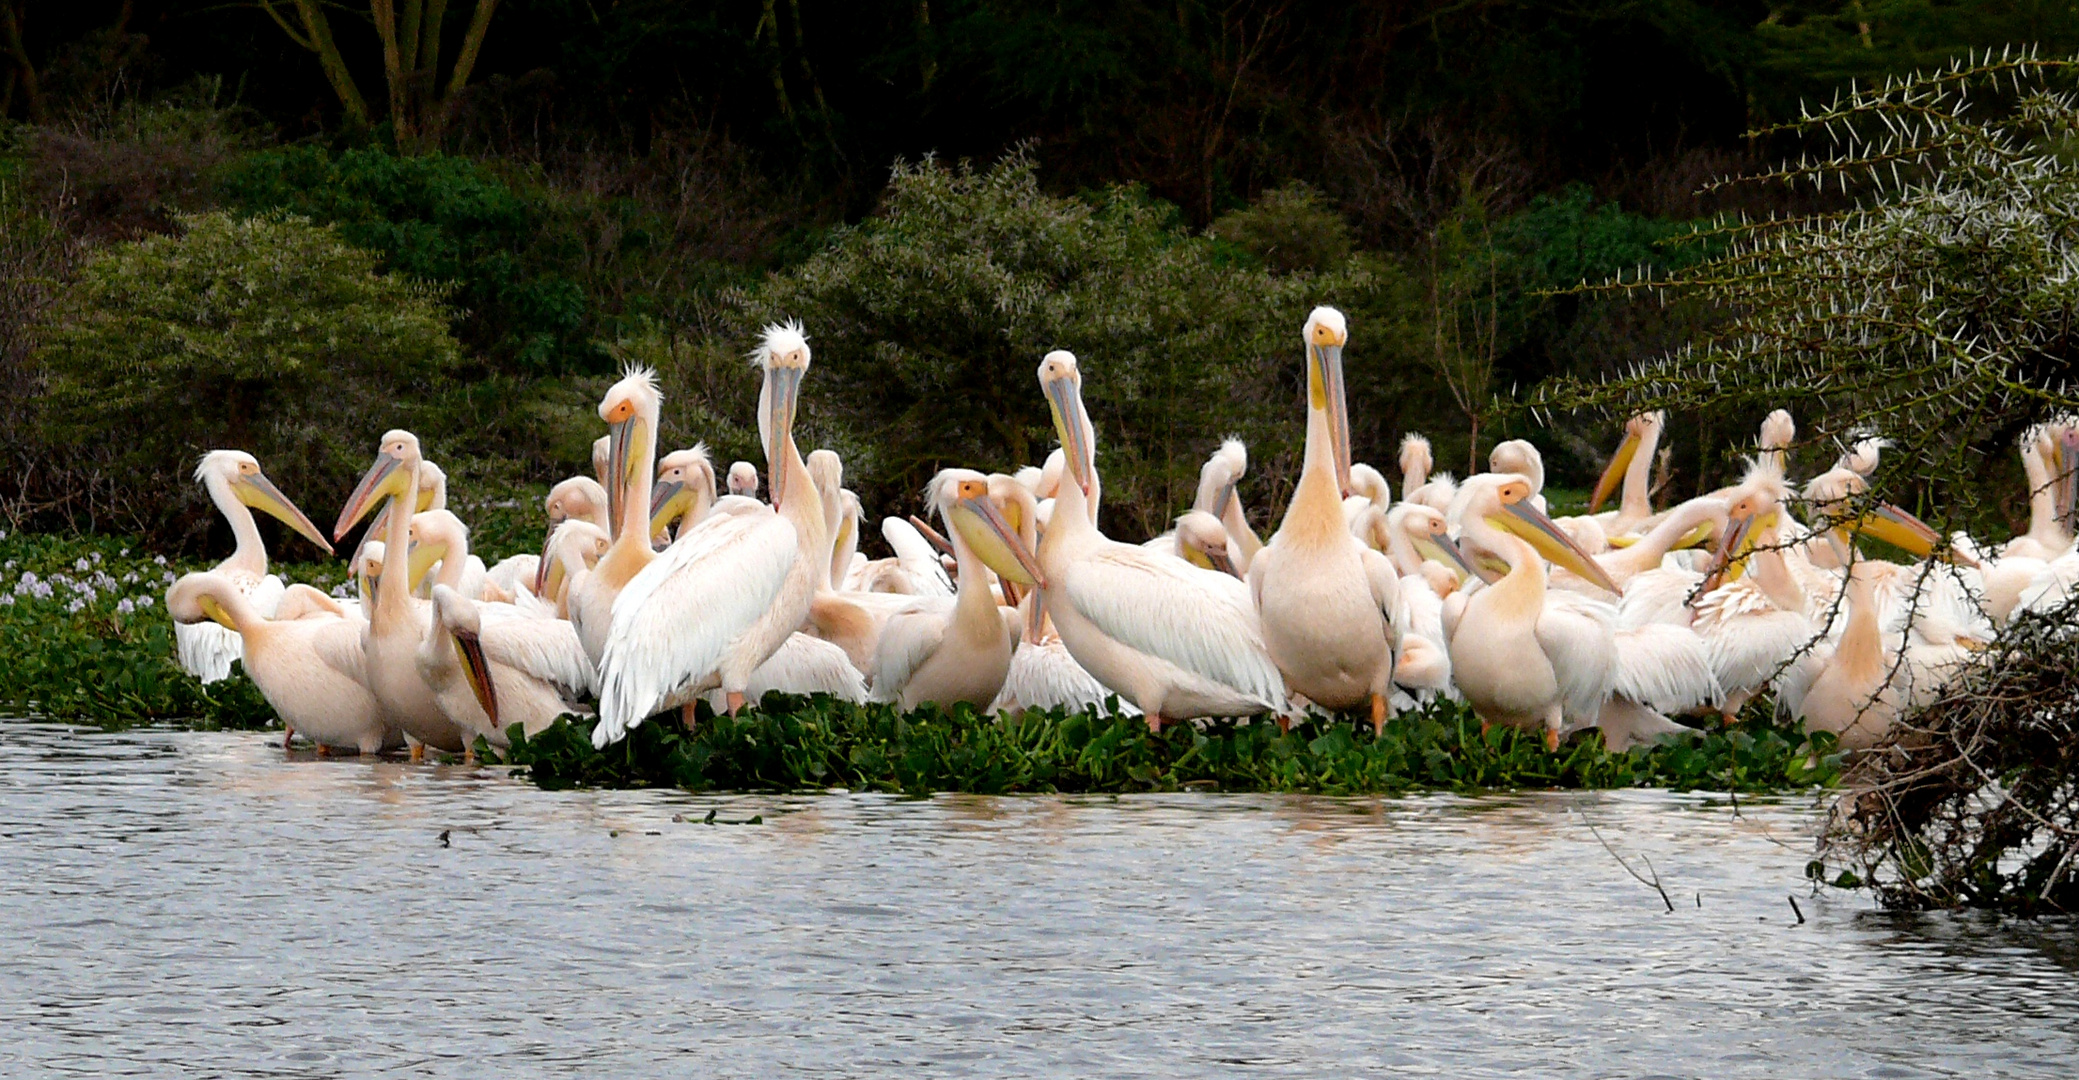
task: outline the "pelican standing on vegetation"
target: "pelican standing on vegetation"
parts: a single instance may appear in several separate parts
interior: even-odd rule
[[[631,581],[612,611],[612,625],[599,667],[600,721],[593,735],[595,746],[606,747],[661,708],[690,705],[699,695],[719,686],[731,714],[742,708],[752,674],[805,622],[818,580],[828,572],[829,547],[822,501],[792,434],[801,383],[810,365],[810,348],[798,324],[768,326],[753,359],[764,373],[759,405],[760,435],[768,456],[770,508],[738,496],[722,500],[707,520],[684,535]],[[611,551],[592,576],[597,579],[613,556]]]
[[[1091,494],[1097,490],[1093,431],[1082,402],[1077,359],[1065,350],[1046,355],[1038,372],[1066,453],[1066,473],[1037,556],[1044,604],[1064,645],[1079,665],[1107,687],[1139,706],[1153,732],[1166,720],[1254,715],[1286,707],[1284,683],[1265,649],[1247,586],[1236,578],[1104,537],[1093,522]],[[1016,581],[1025,571],[1002,553],[980,553],[995,571]]]
[[[331,555],[332,548],[312,522],[269,481],[252,455],[236,450],[216,450],[202,456],[194,475],[233,530],[235,545],[232,555],[217,565],[213,571],[237,585],[254,613],[271,617],[285,590],[280,577],[268,573],[268,555],[251,510],[257,508],[280,520]],[[174,625],[176,655],[183,669],[206,684],[228,677],[232,663],[242,655],[241,635],[212,620]]]
[[[450,720],[418,670],[416,656],[429,614],[411,594],[411,574],[397,553],[407,552],[422,460],[419,439],[409,431],[393,430],[383,435],[377,458],[350,497],[335,526],[335,537],[342,536],[383,498],[390,501],[384,541],[390,565],[377,581],[364,632],[368,687],[389,716],[417,743],[412,750],[416,759],[428,745],[447,752],[464,752],[467,748],[463,729]]]
[[[613,543],[588,576],[571,586],[567,603],[569,618],[595,667],[602,662],[616,601],[624,588],[657,557],[651,543],[653,470],[661,402],[653,373],[647,368],[632,368],[608,391],[598,408],[601,418],[610,425],[606,483]]]
[[[1392,621],[1398,607],[1398,578],[1389,559],[1353,536],[1345,522],[1342,499],[1350,474],[1349,434],[1341,352],[1348,338],[1342,314],[1324,306],[1311,313],[1303,330],[1308,368],[1307,439],[1301,476],[1280,529],[1252,562],[1249,572],[1250,591],[1261,620],[1263,639],[1289,690],[1329,709],[1346,709],[1368,704],[1375,733],[1384,727],[1400,632]]]

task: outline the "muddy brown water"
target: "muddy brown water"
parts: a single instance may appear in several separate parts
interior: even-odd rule
[[[1809,797],[1760,800],[1645,792],[1349,799],[1203,794],[1133,797],[696,796],[670,791],[545,792],[489,769],[310,759],[255,733],[102,732],[0,720],[0,1016],[0,1075],[335,1075],[1296,1076],[2071,1076],[2079,1072],[2079,932],[2070,923],[1878,914],[1857,894],[1814,894],[1802,877],[1818,812]],[[1627,875],[1583,822],[1643,870],[1648,857],[1676,907]]]

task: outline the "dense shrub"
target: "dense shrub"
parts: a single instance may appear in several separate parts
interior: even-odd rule
[[[426,416],[460,357],[438,289],[375,273],[374,256],[343,241],[336,232],[295,217],[239,218],[213,212],[181,219],[182,233],[115,245],[89,259],[62,304],[62,316],[39,355],[49,371],[50,435],[59,446],[96,447],[135,521],[163,529],[175,523],[198,527],[201,495],[187,479],[197,455],[215,447],[251,450],[291,496],[347,489],[380,431]],[[325,499],[300,495],[321,507]]]

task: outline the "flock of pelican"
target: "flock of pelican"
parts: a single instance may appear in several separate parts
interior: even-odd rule
[[[1355,710],[1378,729],[1396,709],[1440,695],[1463,699],[1482,721],[1540,732],[1549,747],[1591,726],[1615,749],[1688,732],[1769,692],[1782,713],[1866,748],[1905,710],[1932,694],[2019,609],[2055,606],[2079,577],[2072,532],[2079,424],[2044,424],[2020,448],[2032,487],[2030,531],[1995,548],[1943,537],[1908,513],[1863,499],[1883,443],[1869,438],[1803,487],[1796,518],[1785,454],[1796,433],[1788,413],[1771,414],[1741,483],[1656,511],[1650,483],[1663,416],[1633,416],[1584,516],[1548,516],[1540,451],[1520,439],[1493,448],[1490,471],[1458,480],[1433,472],[1428,442],[1412,434],[1400,446],[1400,498],[1377,469],[1353,461],[1344,385],[1345,319],[1324,306],[1305,321],[1306,435],[1303,469],[1279,527],[1265,542],[1252,530],[1239,493],[1247,450],[1230,439],[1204,465],[1194,503],[1168,534],[1134,545],[1101,531],[1097,440],[1073,354],[1048,352],[1037,371],[1060,444],[1044,465],[995,474],[945,468],[925,492],[932,517],[882,520],[892,556],[872,560],[858,550],[863,511],[831,450],[802,455],[792,432],[811,352],[799,325],[769,326],[753,356],[764,380],[757,409],[768,491],[746,461],[719,477],[703,445],[658,455],[661,397],[651,372],[632,369],[604,395],[593,476],[572,476],[549,491],[544,548],[485,567],[446,501],[446,479],[409,431],[389,431],[333,527],[334,541],[375,514],[352,566],[359,597],[342,599],[270,576],[252,511],[268,512],[329,553],[329,542],[242,451],[211,452],[195,474],[231,524],[238,548],[222,565],[177,580],[167,597],[183,666],[204,680],[224,677],[237,658],[287,726],[325,752],[502,746],[513,723],[530,734],[596,703],[595,743],[604,748],[659,713],[691,723],[698,700],[732,712],[770,690],[916,705],[966,703],[996,712],[1116,703],[1149,723]],[[1859,550],[1862,535],[1908,552],[1915,562],[1885,562]]]

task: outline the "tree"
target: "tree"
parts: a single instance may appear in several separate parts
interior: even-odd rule
[[[408,153],[437,144],[456,96],[468,83],[499,0],[477,0],[443,84],[440,68],[448,0],[367,0],[367,9],[380,43],[389,117],[396,144]],[[332,29],[324,0],[255,0],[292,41],[315,55],[351,123],[367,124],[371,115]]]
[[[374,434],[423,417],[461,357],[438,289],[374,273],[375,256],[345,243],[334,231],[292,216],[243,218],[211,213],[180,218],[180,233],[107,247],[88,261],[62,303],[62,315],[39,353],[48,373],[51,433],[60,446],[107,446],[110,470],[135,497],[141,519],[164,526],[202,508],[187,475],[199,453],[219,447],[249,449],[291,493],[342,491],[365,460]]]

